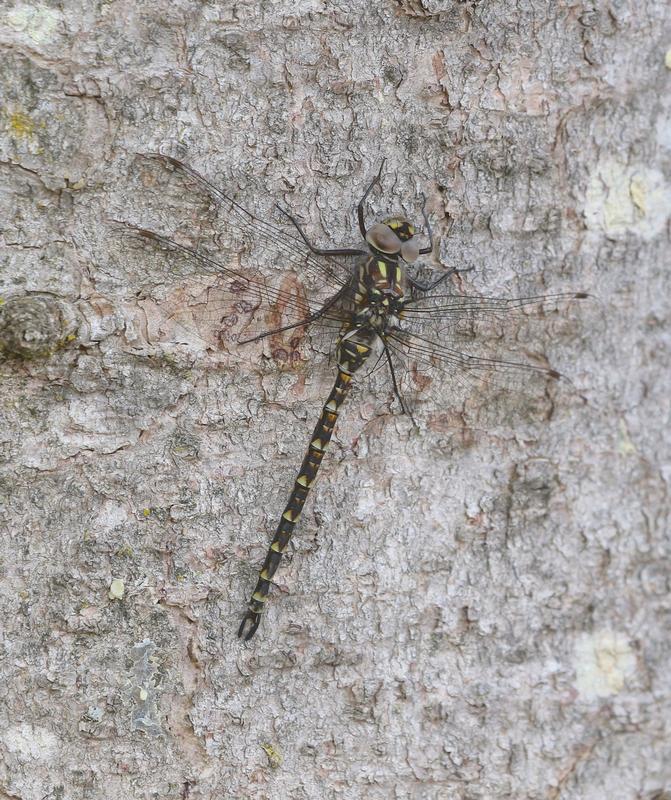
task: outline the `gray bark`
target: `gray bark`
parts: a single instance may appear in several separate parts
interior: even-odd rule
[[[72,2],[5,5],[1,19],[0,126],[2,313],[0,510],[3,620],[0,797],[26,800],[118,797],[203,798],[667,798],[671,796],[669,588],[669,212],[671,35],[663,2],[453,2],[449,0],[266,3]],[[452,388],[428,375],[425,392],[414,383],[418,430],[398,412],[383,369],[357,382],[298,530],[294,557],[281,568],[263,627],[247,647],[234,634],[334,370],[322,346],[305,337],[294,363],[216,345],[217,275],[187,271],[173,254],[137,247],[113,219],[208,240],[217,221],[207,199],[151,172],[136,154],[159,150],[176,153],[265,216],[279,200],[299,214],[320,244],[357,242],[354,205],[384,155],[388,160],[382,189],[371,200],[371,216],[399,208],[417,217],[422,190],[439,238],[441,262],[475,269],[454,283],[453,290],[495,295],[584,289],[594,296],[533,321],[519,315],[504,332],[512,350],[541,356],[572,379],[531,402]]]

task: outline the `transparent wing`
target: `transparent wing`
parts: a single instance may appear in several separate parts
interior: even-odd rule
[[[571,383],[548,364],[543,352],[537,350],[544,337],[535,324],[542,321],[544,328],[553,317],[565,318],[563,306],[572,299],[585,297],[585,293],[562,293],[550,295],[509,298],[485,298],[447,295],[421,298],[415,313],[407,313],[404,329],[391,332],[387,340],[388,347],[407,368],[405,386],[411,376],[411,384],[428,391],[432,384],[445,404],[463,404],[477,395],[485,395],[490,399],[502,392],[518,398],[518,406],[546,397],[549,385],[556,382]]]
[[[325,285],[310,298],[305,285],[293,271],[265,278],[261,273],[235,268],[237,264],[212,255],[152,231],[122,223],[129,247],[149,248],[151,254],[160,259],[169,276],[137,294],[137,303],[142,307],[146,320],[144,338],[150,343],[184,347],[194,350],[224,350],[229,352],[238,346],[262,338],[267,341],[271,357],[281,365],[294,364],[303,360],[302,347],[308,327],[319,328],[318,338],[324,339],[323,349],[328,351],[346,315],[346,306],[351,291],[348,284],[328,296]]]
[[[284,270],[295,268],[301,276],[312,279],[335,289],[341,288],[349,282],[349,272],[343,264],[327,256],[313,257],[302,240],[252,213],[194,169],[172,157],[163,154],[151,153],[143,157],[147,160],[159,162],[175,171],[188,183],[196,185],[207,193],[222,213],[224,230],[219,244],[223,246],[226,239],[226,249],[251,249],[261,257],[259,263],[276,263]]]
[[[491,297],[493,298],[462,296],[450,294],[425,295],[409,300],[404,311],[408,319],[419,321],[427,319],[449,321],[458,320],[462,322],[467,319],[482,318],[486,316],[499,318],[510,317],[518,314],[550,312],[565,306],[569,301],[589,297],[585,292],[566,292],[551,294],[509,298]]]
[[[460,382],[464,381],[470,385],[487,382],[514,389],[519,387],[521,381],[527,382],[531,381],[543,383],[549,380],[557,380],[562,377],[559,372],[548,367],[511,358],[501,358],[494,355],[479,355],[464,348],[452,347],[416,334],[400,331],[390,335],[389,338],[397,351],[422,364],[446,373]]]
[[[303,241],[253,214],[195,170],[169,156],[154,154],[141,157],[142,169],[134,171],[134,178],[154,191],[129,194],[131,203],[136,195],[143,198],[141,206],[131,212],[135,218],[149,221],[149,227],[122,221],[129,245],[148,248],[157,254],[142,261],[146,274],[140,275],[142,289],[138,296],[152,320],[152,340],[167,344],[191,345],[196,348],[223,349],[267,334],[271,350],[283,361],[294,360],[309,325],[320,330],[325,350],[341,325],[350,291],[353,263],[351,258],[337,261],[327,256],[313,256]],[[124,217],[129,214],[129,204],[124,196]],[[168,229],[170,236],[157,232]],[[166,258],[164,250],[172,251]]]

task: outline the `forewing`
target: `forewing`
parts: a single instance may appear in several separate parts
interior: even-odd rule
[[[171,168],[184,180],[186,187],[197,187],[207,193],[218,208],[225,235],[231,245],[237,239],[246,246],[256,250],[266,263],[279,262],[284,270],[294,268],[304,278],[320,282],[334,289],[342,288],[349,282],[349,272],[344,264],[326,256],[315,257],[298,237],[254,214],[239,203],[234,198],[191,167],[170,156],[152,153],[143,157],[148,161],[154,161]]]
[[[233,344],[274,332],[266,338],[271,351],[283,360],[294,361],[309,324],[323,332],[325,350],[334,338],[344,315],[342,302],[335,305],[332,298],[349,293],[352,259],[335,260],[311,254],[303,241],[254,214],[193,169],[166,155],[141,156],[136,177],[154,192],[142,192],[143,203],[132,212],[133,222],[124,222],[122,228],[128,235],[123,248],[141,247],[153,251],[156,257],[147,256],[143,263],[149,268],[139,298],[153,321],[151,333],[157,341],[210,349],[230,349]]]

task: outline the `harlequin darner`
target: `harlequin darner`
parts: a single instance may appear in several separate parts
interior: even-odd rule
[[[334,383],[309,442],[308,448],[273,538],[248,607],[237,634],[248,641],[257,631],[274,575],[286,550],[332,435],[342,405],[351,388],[353,378],[367,362],[387,364],[393,391],[403,412],[409,414],[399,377],[399,364],[409,361],[431,374],[445,373],[450,384],[469,392],[488,387],[530,392],[562,377],[546,364],[501,357],[495,344],[483,350],[473,335],[473,324],[546,309],[551,306],[587,296],[583,293],[564,293],[503,299],[459,295],[437,290],[450,277],[468,270],[442,269],[433,280],[422,282],[413,264],[420,256],[432,253],[434,245],[432,232],[423,204],[422,213],[426,229],[425,246],[418,245],[414,226],[402,216],[392,216],[367,228],[364,203],[381,178],[384,161],[357,206],[358,224],[365,248],[321,249],[312,245],[297,220],[284,210],[298,237],[255,216],[190,167],[169,156],[151,154],[149,158],[171,168],[180,178],[204,191],[223,215],[226,229],[217,243],[221,251],[214,257],[200,248],[130,224],[138,235],[179,253],[206,273],[217,273],[226,284],[218,292],[221,309],[216,312],[220,341],[242,345],[317,326],[332,334],[337,369]],[[253,266],[234,265],[220,254],[224,250],[240,261],[240,254],[256,250],[265,261],[298,273],[300,280],[317,286],[315,300],[259,276]],[[470,335],[459,337],[465,326]]]

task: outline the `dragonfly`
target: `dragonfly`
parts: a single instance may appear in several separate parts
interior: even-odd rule
[[[424,197],[421,208],[426,241],[419,241],[420,230],[404,216],[394,214],[368,226],[365,207],[372,191],[381,184],[384,160],[355,207],[362,245],[327,249],[314,246],[298,219],[284,208],[277,207],[287,222],[288,231],[253,213],[195,169],[167,154],[148,154],[144,157],[158,162],[204,192],[224,219],[224,240],[217,243],[233,254],[250,248],[283,269],[297,272],[301,281],[320,287],[314,298],[262,277],[255,269],[231,264],[231,258],[215,257],[200,247],[130,223],[123,223],[144,240],[182,255],[202,270],[219,275],[224,282],[217,319],[221,340],[240,346],[318,328],[332,335],[336,377],[317,421],[238,630],[239,637],[248,642],[258,631],[276,574],[317,476],[343,405],[365,365],[387,366],[393,392],[403,413],[414,419],[402,391],[398,365],[410,362],[431,374],[442,373],[452,385],[472,392],[483,386],[527,391],[564,378],[548,364],[500,356],[496,348],[491,354],[476,345],[473,336],[466,336],[468,347],[459,338],[458,331],[472,333],[475,323],[543,309],[587,296],[583,291],[507,298],[467,296],[444,290],[452,276],[458,277],[473,268],[434,270],[430,280],[423,279],[425,270],[418,269],[421,257],[434,253],[435,243]]]

